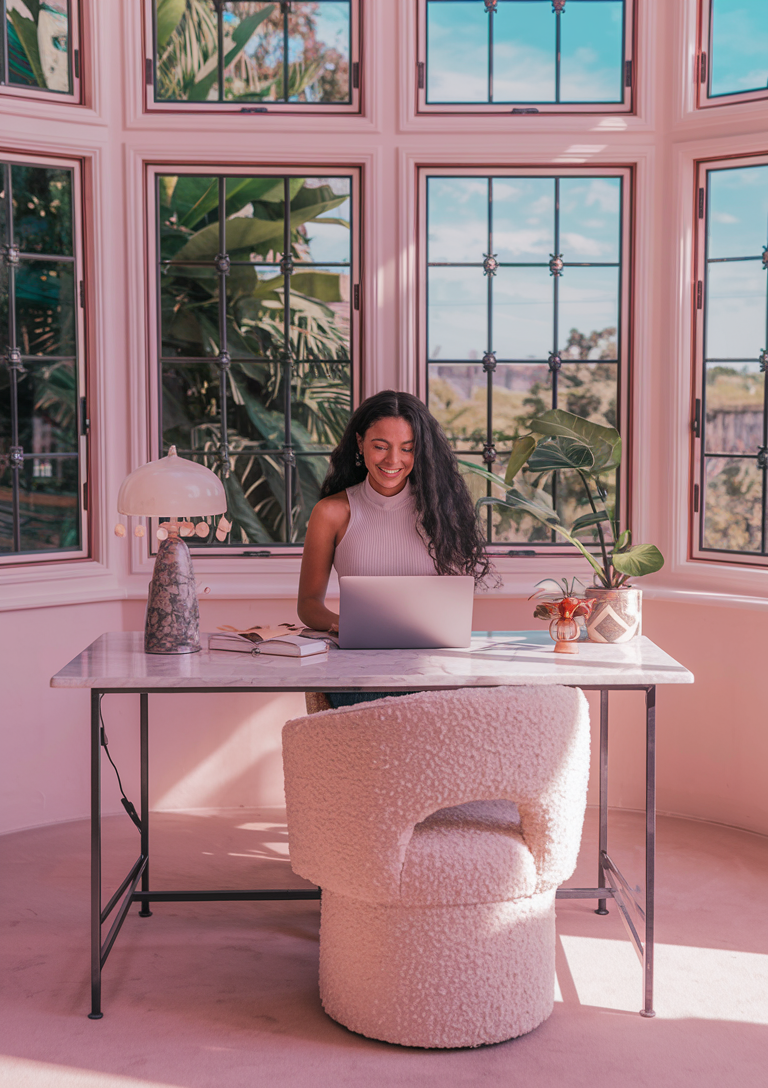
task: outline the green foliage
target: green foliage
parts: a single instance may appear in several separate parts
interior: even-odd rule
[[[212,363],[174,364],[173,356],[205,358],[218,355],[220,311],[219,278],[212,263],[219,252],[218,185],[216,179],[192,176],[159,179],[161,251],[175,263],[163,266],[161,280],[164,367],[163,384],[163,432],[165,445],[194,450],[225,480],[232,544],[300,542],[327,469],[327,453],[338,443],[350,414],[350,378],[347,276],[298,264],[291,278],[287,344],[285,324],[286,281],[276,261],[282,249],[285,218],[283,178],[229,178],[226,193],[226,234],[229,257],[250,262],[230,267],[224,313],[231,364],[226,373],[227,429],[225,442],[222,426],[221,383],[218,368]],[[295,262],[309,259],[307,226],[322,230],[316,219],[346,201],[328,185],[308,186],[304,178],[292,178],[289,185],[291,254]],[[283,453],[286,401],[291,405],[291,441],[297,464],[291,471],[291,530],[289,542]],[[288,389],[283,355],[288,348],[293,361]],[[202,263],[195,266],[174,262],[191,258]]]
[[[632,577],[639,577],[660,570],[665,560],[658,549],[651,544],[632,545],[629,530],[620,533],[613,511],[604,505],[600,476],[618,468],[621,460],[621,439],[615,428],[602,426],[560,409],[552,409],[530,420],[531,435],[520,438],[514,443],[509,467],[504,478],[477,468],[474,462],[460,461],[468,468],[505,492],[504,500],[489,496],[478,500],[477,507],[504,508],[529,515],[576,547],[592,567],[599,582],[606,587],[621,587]],[[569,527],[563,524],[548,492],[541,487],[542,480],[551,474],[571,471],[576,474],[581,482],[592,511],[575,519]],[[592,526],[597,528],[602,562],[598,562],[577,534]],[[603,527],[606,523],[610,526],[615,544],[609,555]],[[525,465],[536,486],[532,486],[520,476]]]
[[[242,2],[237,7],[239,21],[234,23],[225,17],[223,24],[223,47],[224,87],[219,86],[219,51],[218,22],[214,5],[206,0],[156,0],[157,51],[156,80],[158,100],[200,102],[221,99],[230,102],[257,102],[283,99],[283,16],[278,2],[264,5]],[[317,40],[312,8],[302,5],[307,10],[293,14],[291,37],[302,41],[302,57],[287,64],[287,92],[289,101],[308,100],[310,95],[332,101],[346,98],[343,82],[348,76],[348,63],[333,50],[323,49]],[[275,62],[275,53],[282,58]]]
[[[24,80],[44,89],[46,85],[39,52],[37,23],[35,19],[26,18],[17,9],[8,11],[7,16],[19,45],[28,64],[31,77]]]

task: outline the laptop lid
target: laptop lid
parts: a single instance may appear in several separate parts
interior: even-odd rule
[[[339,579],[340,602],[339,645],[345,649],[460,648],[470,644],[474,590],[474,579],[470,576],[344,576]]]

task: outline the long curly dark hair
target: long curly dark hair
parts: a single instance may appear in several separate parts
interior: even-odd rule
[[[383,418],[402,418],[410,425],[414,438],[414,465],[409,477],[418,515],[418,525],[439,575],[470,575],[481,585],[492,571],[470,494],[461,476],[455,456],[437,421],[418,398],[405,392],[385,390],[366,399],[352,415],[340,442],[331,455],[329,469],[321,489],[321,498],[337,493],[363,481],[368,473],[365,464],[355,464],[358,453],[357,435],[363,437],[372,425]]]

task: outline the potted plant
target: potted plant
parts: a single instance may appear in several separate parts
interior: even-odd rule
[[[584,418],[559,409],[552,409],[529,421],[531,433],[514,440],[504,478],[467,462],[461,462],[506,492],[504,499],[489,497],[479,499],[478,506],[504,507],[529,514],[576,547],[593,569],[595,584],[586,590],[586,596],[596,602],[586,622],[590,640],[602,642],[624,642],[641,632],[641,590],[630,584],[630,580],[659,570],[665,562],[661,553],[653,544],[632,544],[630,530],[620,531],[613,507],[607,505],[608,492],[604,482],[617,470],[621,462],[621,439],[617,429],[596,424]],[[575,519],[570,526],[564,525],[542,485],[554,472],[569,471],[578,474],[590,511]],[[578,535],[589,529],[597,532],[599,552],[596,556]],[[530,482],[520,475],[526,467]]]

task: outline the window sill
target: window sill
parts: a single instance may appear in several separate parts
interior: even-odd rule
[[[126,595],[125,589],[116,575],[101,564],[91,561],[75,561],[71,563],[52,563],[48,566],[20,567],[0,569],[0,612],[69,605],[123,599]]]

